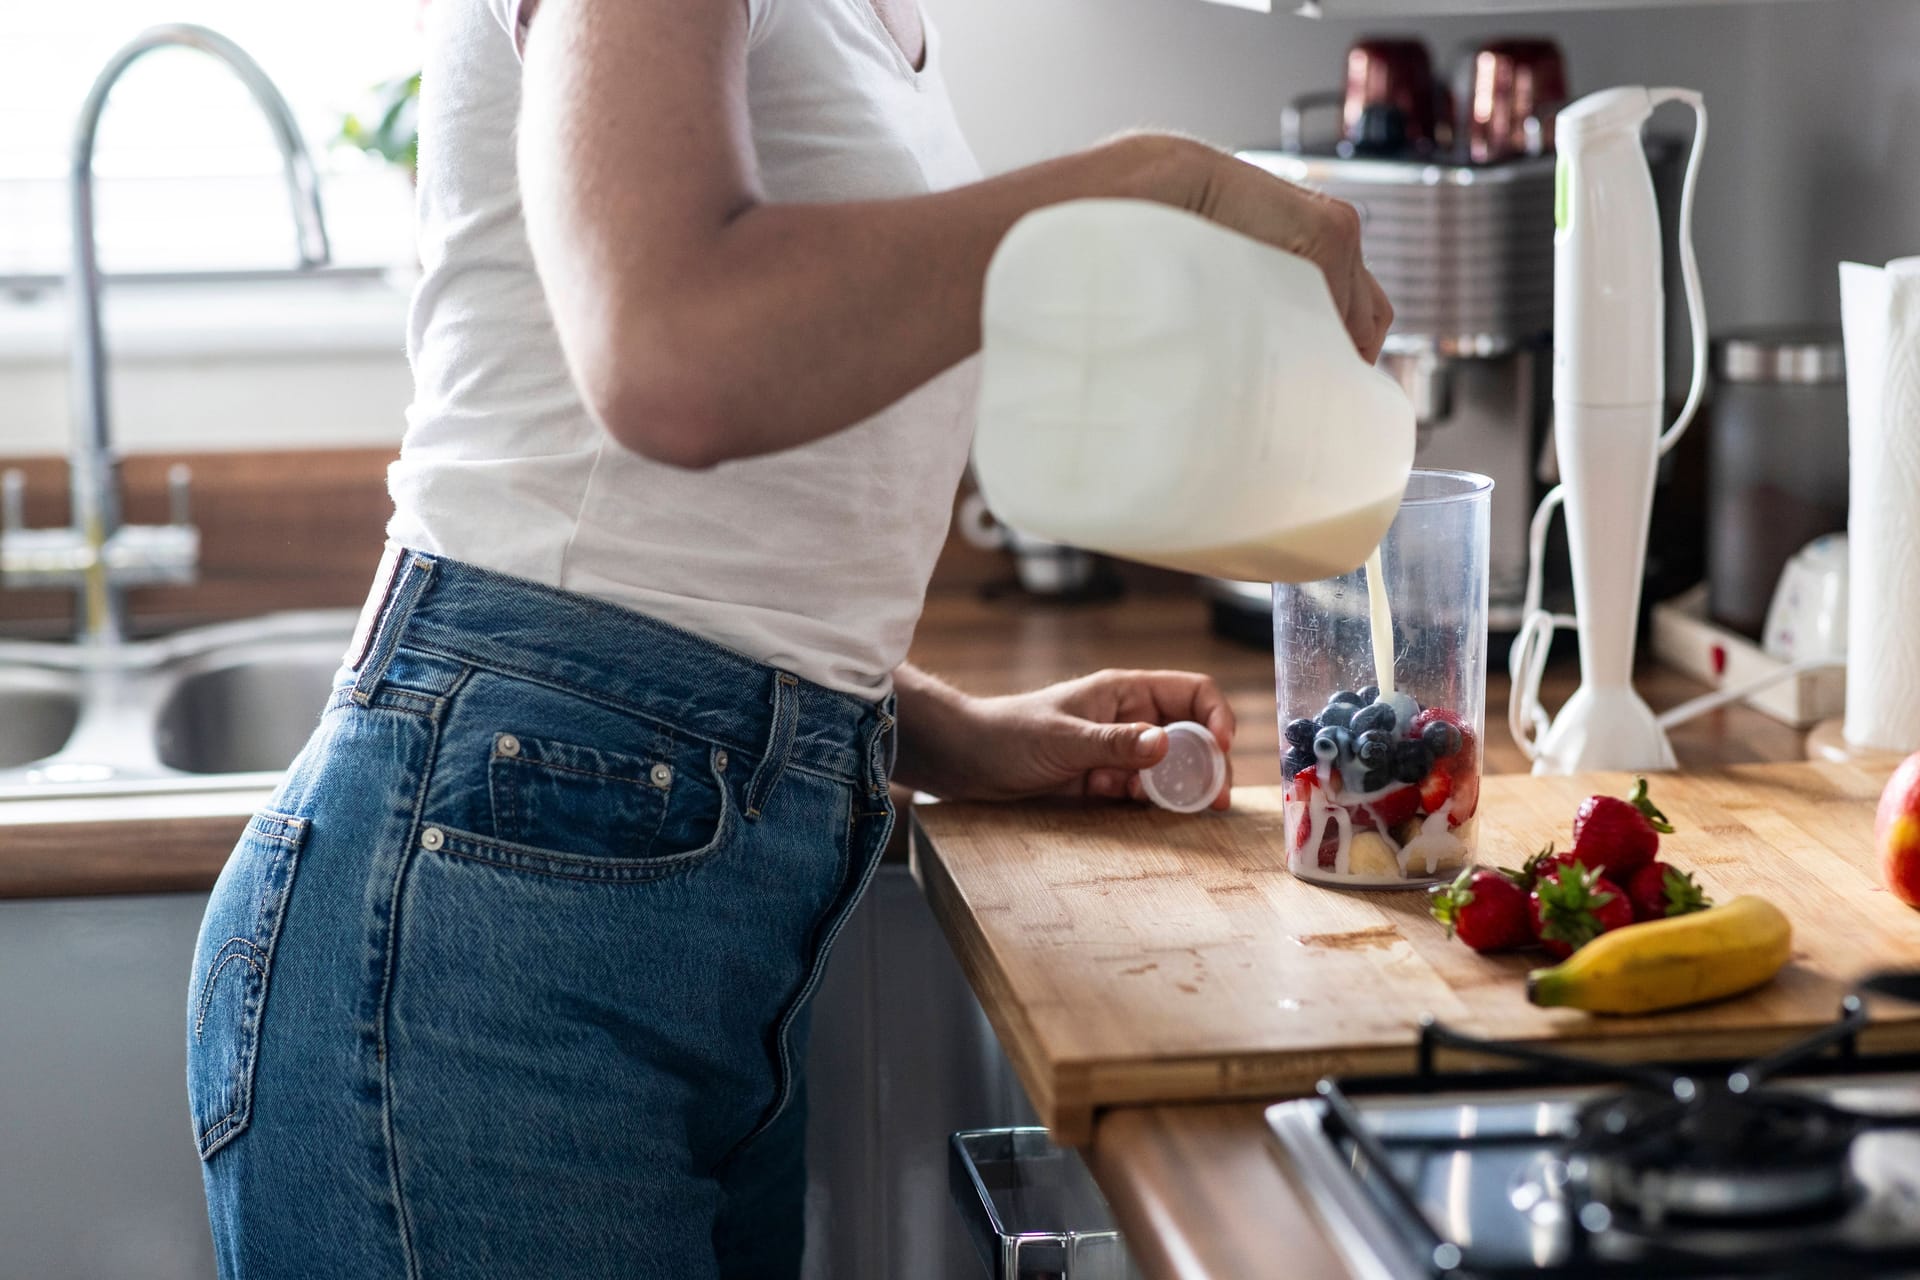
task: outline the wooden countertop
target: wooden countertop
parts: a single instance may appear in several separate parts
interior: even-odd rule
[[[1756,1055],[1825,1026],[1864,972],[1920,967],[1920,918],[1880,886],[1871,830],[1885,771],[1802,761],[1663,776],[1655,794],[1679,829],[1662,841],[1662,856],[1691,871],[1714,900],[1756,892],[1779,904],[1794,926],[1793,960],[1775,981],[1746,997],[1652,1016],[1605,1018],[1528,1003],[1523,979],[1538,955],[1479,956],[1444,935],[1419,891],[1331,891],[1290,875],[1280,787],[1236,787],[1231,811],[1190,816],[1124,806],[929,804],[915,815],[914,862],[929,901],[1042,1120],[1061,1143],[1088,1143],[1096,1113],[1122,1105],[1307,1095],[1320,1077],[1411,1073],[1420,1019],[1435,1015],[1456,1031],[1489,1040],[1554,1047],[1586,1057],[1647,1062]],[[1625,793],[1631,774],[1496,777],[1484,780],[1474,827],[1480,855],[1512,866],[1557,837],[1564,845],[1574,812],[1588,795]],[[1874,1051],[1920,1051],[1920,1010],[1890,1008],[1870,1032]]]
[[[1117,1215],[1135,1259],[1153,1280],[1220,1280],[1285,1275],[1297,1280],[1343,1280],[1348,1274],[1269,1141],[1258,1103],[1192,1103],[1118,1108],[1103,1113],[1083,1154]],[[931,601],[913,651],[915,660],[973,690],[994,693],[1026,688],[1102,665],[1187,666],[1212,672],[1227,692],[1241,724],[1233,755],[1236,782],[1267,785],[1279,781],[1270,655],[1213,637],[1205,631],[1205,604],[1189,599],[1138,599],[1114,606],[1026,606],[959,596]],[[1683,768],[1695,771],[1738,763],[1799,760],[1803,751],[1802,734],[1743,706],[1731,706],[1678,727],[1671,736]],[[1496,675],[1488,688],[1487,771],[1522,772],[1527,763],[1503,731],[1506,681]],[[1698,683],[1657,667],[1640,673],[1639,688],[1657,710],[1701,693]],[[1568,695],[1577,676],[1564,659],[1551,670],[1542,693],[1551,707]]]

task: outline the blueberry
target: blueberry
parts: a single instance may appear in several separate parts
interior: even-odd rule
[[[1363,792],[1370,794],[1385,789],[1392,779],[1390,771],[1386,769],[1374,769],[1365,774],[1361,784]]]
[[[1356,710],[1356,705],[1349,703],[1335,702],[1329,704],[1320,715],[1320,722],[1323,727],[1347,727]]]
[[[1314,719],[1302,717],[1292,720],[1285,725],[1284,739],[1290,746],[1309,749],[1320,726]]]
[[[1332,763],[1351,751],[1352,743],[1352,735],[1346,728],[1338,726],[1323,727],[1315,739],[1313,749],[1315,755],[1320,761]]]
[[[1434,720],[1425,726],[1420,739],[1435,759],[1453,755],[1462,745],[1461,733],[1452,725],[1442,720]]]
[[[1394,744],[1389,732],[1374,729],[1359,734],[1354,749],[1357,760],[1370,769],[1380,768],[1390,764],[1394,753]]]
[[[1405,783],[1417,783],[1425,777],[1432,765],[1432,755],[1422,741],[1411,739],[1397,743],[1394,750],[1392,771],[1396,780]]]
[[[1363,705],[1375,702],[1379,696],[1379,688],[1375,685],[1367,685],[1358,690],[1357,694]]]
[[[1293,747],[1286,752],[1282,759],[1282,770],[1284,778],[1290,782],[1296,774],[1304,770],[1310,770],[1316,767],[1316,757],[1311,745]]]
[[[1355,712],[1350,722],[1350,726],[1357,734],[1377,730],[1390,734],[1394,731],[1397,717],[1392,705],[1377,701]]]
[[[1329,704],[1350,704],[1357,707],[1365,704],[1365,700],[1360,693],[1350,690],[1343,690],[1333,694],[1329,700]]]

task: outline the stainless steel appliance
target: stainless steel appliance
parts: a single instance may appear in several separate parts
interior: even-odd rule
[[[1420,430],[1416,466],[1481,472],[1494,478],[1488,622],[1496,632],[1517,627],[1525,580],[1528,525],[1537,496],[1536,468],[1545,438],[1550,391],[1554,163],[1551,157],[1524,157],[1481,166],[1458,159],[1355,157],[1303,150],[1243,150],[1240,157],[1286,179],[1350,201],[1363,213],[1368,264],[1395,305],[1396,319],[1380,364],[1403,384],[1415,405]],[[1221,585],[1217,597],[1242,600],[1249,611],[1265,612],[1265,587]]]
[[[1715,621],[1753,638],[1760,638],[1770,602],[1789,559],[1819,535],[1847,529],[1849,441],[1843,346],[1838,327],[1739,331],[1721,335],[1713,342],[1707,549],[1708,609]]]
[[[1854,1042],[1867,1020],[1859,1000],[1849,998],[1832,1027],[1756,1062],[1659,1068],[1598,1063],[1466,1037],[1431,1024],[1423,1032],[1417,1076],[1321,1084],[1320,1097],[1272,1106],[1267,1121],[1301,1186],[1356,1276],[1379,1280],[1445,1276],[1495,1280],[1523,1277],[1884,1276],[1920,1273],[1920,1056],[1861,1058]],[[1512,1070],[1450,1075],[1435,1068],[1437,1054],[1453,1049],[1508,1060]]]
[[[1414,400],[1419,426],[1418,467],[1474,471],[1493,477],[1488,622],[1494,632],[1514,632],[1522,619],[1530,521],[1541,495],[1557,480],[1550,429],[1553,286],[1554,115],[1568,93],[1563,59],[1551,40],[1495,38],[1461,60],[1454,94],[1435,84],[1437,111],[1456,101],[1459,120],[1437,120],[1433,132],[1451,143],[1426,149],[1408,137],[1398,151],[1355,141],[1353,90],[1301,94],[1283,112],[1279,145],[1240,151],[1240,157],[1281,177],[1346,200],[1362,211],[1366,261],[1394,304],[1396,315],[1381,361]],[[1698,467],[1685,447],[1664,465],[1654,511],[1657,550],[1650,556],[1646,599],[1659,599],[1698,581],[1700,559],[1699,498],[1689,490]],[[1661,208],[1666,252],[1670,386],[1686,385],[1685,323],[1677,283],[1674,220],[1683,149],[1656,137],[1646,143]],[[1217,629],[1255,644],[1267,644],[1270,589],[1264,584],[1209,582]],[[1556,536],[1545,582],[1550,605],[1567,595],[1568,576]],[[1309,140],[1309,116],[1324,112],[1331,126]],[[1356,51],[1394,43],[1361,40]]]

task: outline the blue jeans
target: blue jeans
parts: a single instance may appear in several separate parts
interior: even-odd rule
[[[624,609],[441,559],[402,552],[368,639],[340,675],[316,731],[267,809],[254,816],[215,886],[199,938],[187,1009],[188,1089],[221,1274],[231,1280],[279,1277],[662,1277],[794,1277],[802,1250],[805,1012],[834,937],[870,877],[894,820],[887,792],[892,710],[825,689]]]

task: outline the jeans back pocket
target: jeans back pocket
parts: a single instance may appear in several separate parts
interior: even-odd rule
[[[247,1128],[251,1113],[256,1062],[275,946],[285,914],[299,855],[310,828],[305,820],[266,809],[252,818],[216,883],[200,931],[188,1004],[187,1049],[189,1098],[199,1155],[205,1160]]]

